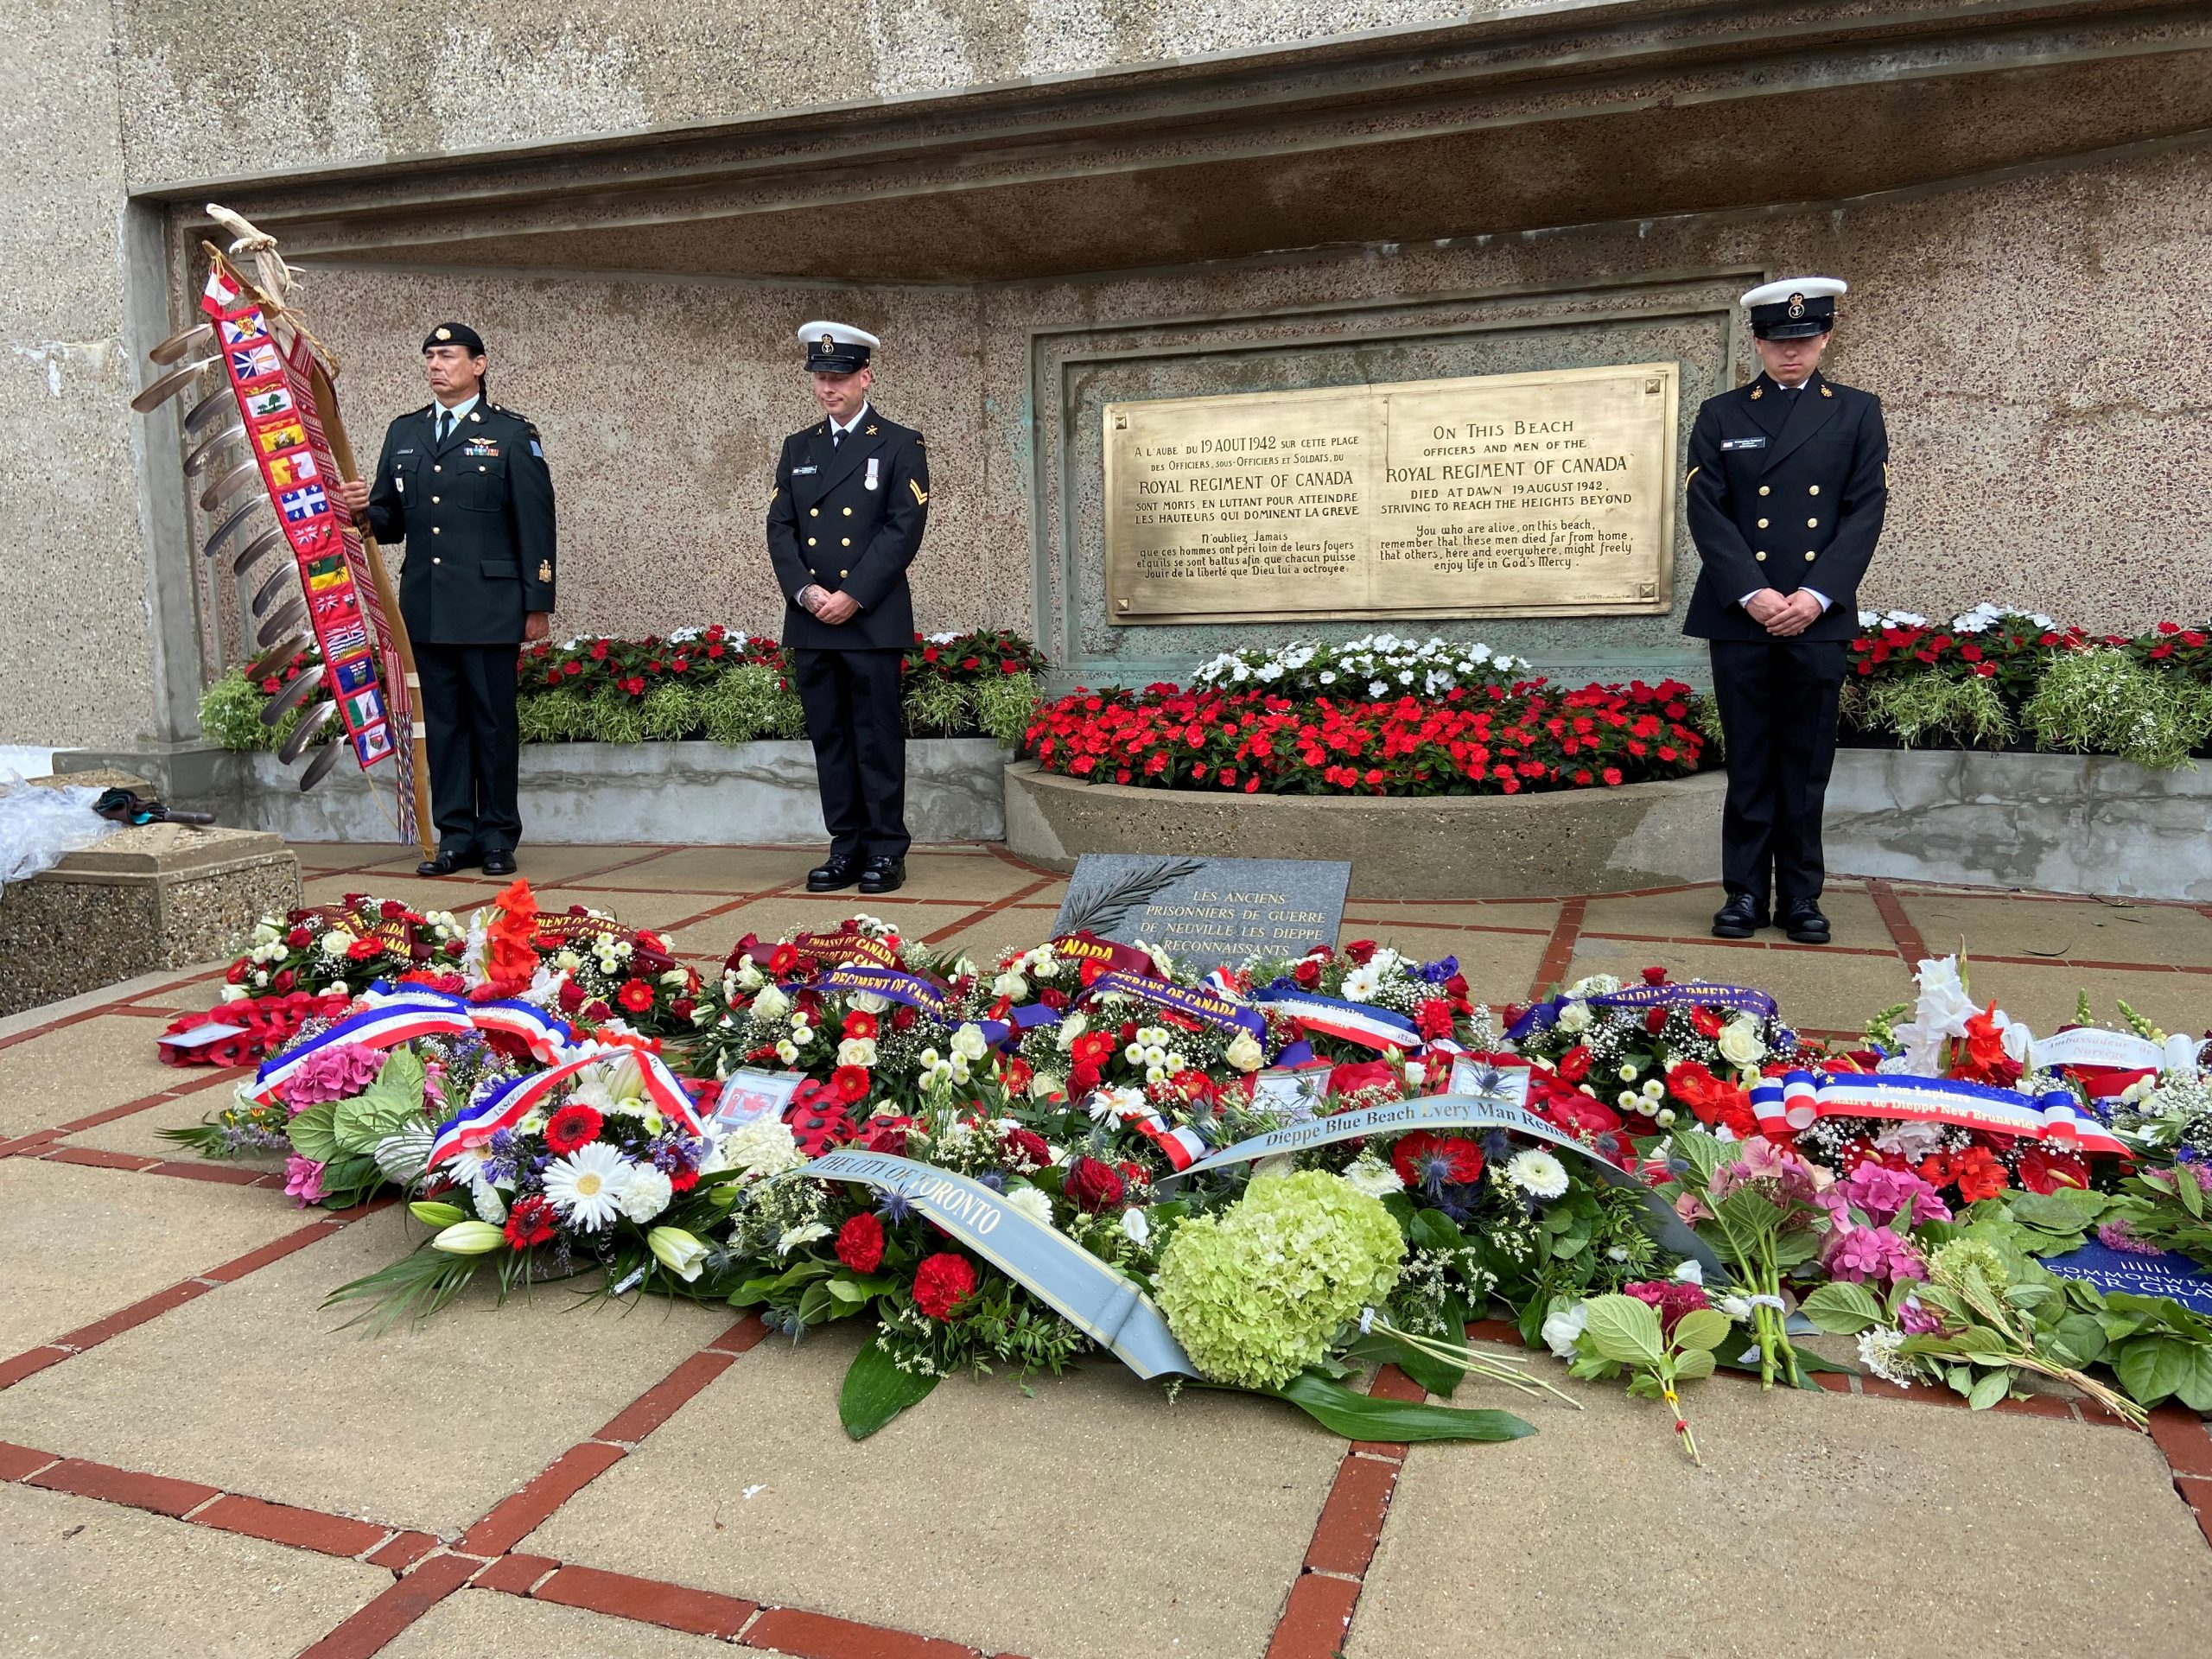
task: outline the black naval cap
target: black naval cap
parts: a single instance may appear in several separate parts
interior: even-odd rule
[[[806,348],[805,369],[810,372],[851,373],[868,365],[871,351],[880,344],[879,338],[861,329],[834,321],[817,321],[806,323],[798,332],[798,339]]]
[[[424,340],[422,349],[426,353],[435,347],[444,346],[461,346],[474,357],[486,355],[485,343],[476,332],[466,325],[456,322],[444,322],[433,327]]]
[[[1748,311],[1754,336],[1764,340],[1797,339],[1827,334],[1834,326],[1834,298],[1847,292],[1847,283],[1839,279],[1806,276],[1765,283],[1742,295],[1739,302]]]

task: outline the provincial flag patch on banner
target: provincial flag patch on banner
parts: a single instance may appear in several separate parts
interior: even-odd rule
[[[374,725],[361,729],[354,734],[356,750],[360,764],[365,767],[390,753],[391,748],[388,726],[381,721]]]
[[[257,436],[263,455],[272,455],[284,450],[302,446],[308,442],[305,431],[296,421],[287,421],[261,429]]]
[[[384,718],[384,710],[380,696],[376,689],[371,688],[348,696],[346,700],[344,711],[350,724],[364,728]]]
[[[352,584],[349,572],[342,568],[335,570],[310,575],[308,585],[311,593],[321,594],[351,589]]]
[[[334,625],[357,617],[359,612],[359,592],[348,582],[346,586],[317,594],[313,601],[314,615],[318,624]]]
[[[290,393],[284,386],[279,385],[248,394],[245,400],[246,411],[249,416],[257,419],[289,413],[294,409],[294,403]]]
[[[248,383],[276,374],[281,370],[281,360],[273,345],[261,344],[241,349],[232,349],[229,354],[229,367],[232,380],[240,383]]]
[[[365,627],[358,623],[334,631],[323,642],[327,659],[349,656],[367,651],[368,644]]]
[[[280,488],[308,482],[320,476],[313,454],[305,449],[296,453],[273,456],[268,463],[269,480],[272,486]]]
[[[285,519],[297,521],[325,514],[328,512],[327,498],[320,486],[308,486],[281,493],[277,499]]]
[[[374,658],[368,656],[360,656],[331,664],[326,671],[334,678],[340,695],[357,691],[375,683]]]
[[[222,339],[226,346],[248,345],[269,339],[265,320],[257,309],[235,320],[225,319],[220,325]]]

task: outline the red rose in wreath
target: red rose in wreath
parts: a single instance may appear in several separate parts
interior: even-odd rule
[[[840,1262],[855,1273],[872,1274],[880,1266],[885,1249],[885,1235],[880,1221],[873,1213],[864,1211],[849,1217],[837,1231],[834,1249]]]
[[[1113,1167],[1094,1158],[1079,1156],[1067,1172],[1062,1191],[1071,1202],[1087,1212],[1097,1213],[1121,1204],[1125,1193],[1125,1180]]]
[[[549,1150],[563,1157],[595,1141],[604,1122],[601,1112],[580,1103],[571,1103],[559,1109],[548,1122],[544,1134]]]
[[[976,1282],[975,1269],[963,1256],[947,1251],[926,1256],[917,1268],[912,1293],[916,1306],[928,1317],[941,1321],[950,1320],[960,1305],[974,1293]]]

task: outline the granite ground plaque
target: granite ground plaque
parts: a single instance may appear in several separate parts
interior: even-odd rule
[[[1056,937],[1086,930],[1103,938],[1166,948],[1179,965],[1201,970],[1243,962],[1248,957],[1297,957],[1319,944],[1337,942],[1351,867],[1348,861],[1156,857],[1134,855],[1087,855],[1079,860],[1058,918]]]

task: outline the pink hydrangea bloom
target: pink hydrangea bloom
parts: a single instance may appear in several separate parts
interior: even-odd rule
[[[1916,1296],[1908,1295],[1897,1307],[1898,1328],[1909,1335],[1929,1334],[1941,1330],[1941,1320],[1921,1303]]]
[[[353,1098],[365,1091],[379,1073],[385,1058],[382,1052],[355,1044],[340,1044],[318,1051],[302,1061],[284,1084],[286,1103],[295,1115],[315,1104]]]
[[[324,1196],[321,1180],[324,1166],[322,1163],[293,1154],[288,1157],[285,1191],[287,1195],[294,1197],[302,1208],[318,1203]]]
[[[1927,1276],[1924,1261],[1910,1239],[1884,1228],[1855,1226],[1840,1216],[1823,1248],[1821,1261],[1833,1278],[1860,1282],[1889,1282],[1924,1280]]]
[[[1900,1171],[1871,1160],[1860,1163],[1840,1187],[1844,1199],[1877,1227],[1885,1227],[1899,1215],[1909,1211],[1908,1225],[1952,1220],[1952,1213],[1930,1184],[1912,1172]]]

